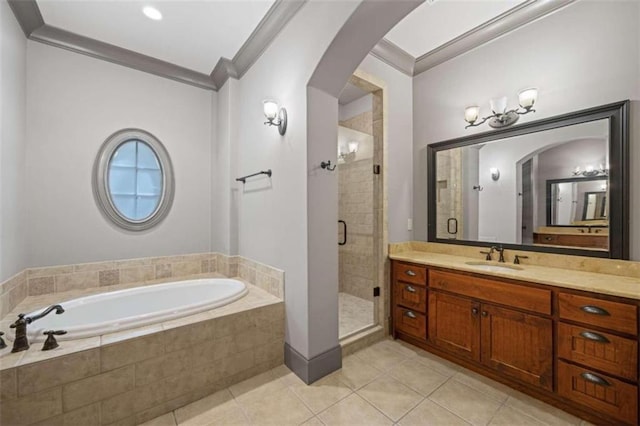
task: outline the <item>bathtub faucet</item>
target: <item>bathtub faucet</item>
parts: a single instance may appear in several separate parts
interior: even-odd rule
[[[9,326],[16,329],[12,352],[18,352],[26,350],[30,347],[27,336],[27,325],[47,315],[55,309],[57,315],[65,312],[61,305],[52,305],[39,314],[26,318],[24,313],[18,314],[18,320]]]

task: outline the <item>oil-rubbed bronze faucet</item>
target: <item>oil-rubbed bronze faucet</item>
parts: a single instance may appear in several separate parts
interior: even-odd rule
[[[43,334],[48,336],[43,346],[42,350],[45,351],[54,349],[58,347],[59,345],[56,340],[54,336],[57,335],[63,335],[67,333],[67,331],[63,330],[48,330],[50,331],[45,331]]]
[[[492,252],[494,250],[499,253],[499,258],[498,262],[505,263],[504,253],[504,249],[502,246],[496,247],[497,246],[492,246],[491,248]]]
[[[57,315],[65,312],[61,305],[52,305],[39,314],[37,314],[31,317],[25,317],[24,313],[18,314],[18,320],[9,326],[16,329],[12,352],[18,352],[26,350],[30,347],[27,336],[27,325],[47,315],[55,309]]]

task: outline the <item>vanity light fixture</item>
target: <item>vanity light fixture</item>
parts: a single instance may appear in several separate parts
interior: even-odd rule
[[[538,89],[534,88],[527,88],[518,93],[520,107],[515,109],[507,110],[507,97],[494,98],[490,100],[490,107],[493,114],[482,118],[478,122],[480,109],[478,105],[466,106],[464,116],[466,122],[469,123],[465,128],[474,127],[478,126],[487,121],[489,126],[493,128],[501,128],[509,126],[517,122],[520,115],[524,115],[535,111],[533,107],[537,100]]]
[[[491,168],[490,169],[491,177],[493,181],[498,181],[500,177],[500,172],[498,168],[493,167]]]
[[[592,165],[587,165],[583,171],[580,166],[576,166],[573,172],[572,171],[573,176],[582,176],[586,177],[603,176],[608,176],[609,168],[605,168],[601,163],[597,169]]]
[[[145,16],[146,16],[150,19],[157,21],[162,20],[162,15],[160,11],[154,7],[150,6],[145,6],[142,10]]]
[[[271,126],[277,126],[279,131],[280,135],[284,135],[286,131],[287,125],[287,112],[284,107],[280,108],[279,107],[277,102],[273,100],[268,99],[263,101],[263,108],[264,114],[267,120],[264,124]]]

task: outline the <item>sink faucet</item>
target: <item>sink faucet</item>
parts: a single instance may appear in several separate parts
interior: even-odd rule
[[[497,246],[492,246],[491,249],[491,251],[495,251],[494,250],[499,253],[499,258],[498,262],[505,263],[504,253],[504,249],[502,246],[496,247]]]
[[[65,312],[61,305],[52,305],[39,314],[37,314],[31,317],[25,317],[24,313],[18,314],[18,320],[9,326],[16,329],[12,352],[18,352],[26,350],[30,347],[27,336],[27,325],[47,315],[55,309],[57,315]]]

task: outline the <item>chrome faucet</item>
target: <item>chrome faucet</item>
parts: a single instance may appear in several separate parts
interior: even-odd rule
[[[491,249],[491,251],[495,251],[494,250],[499,253],[499,258],[498,262],[505,263],[504,253],[504,249],[502,246],[496,247],[497,246],[492,246]]]
[[[55,309],[57,315],[65,312],[61,305],[52,305],[39,314],[37,314],[31,317],[25,317],[24,313],[18,314],[18,320],[9,326],[16,329],[12,352],[18,352],[26,350],[30,347],[27,336],[27,325],[47,315]]]

